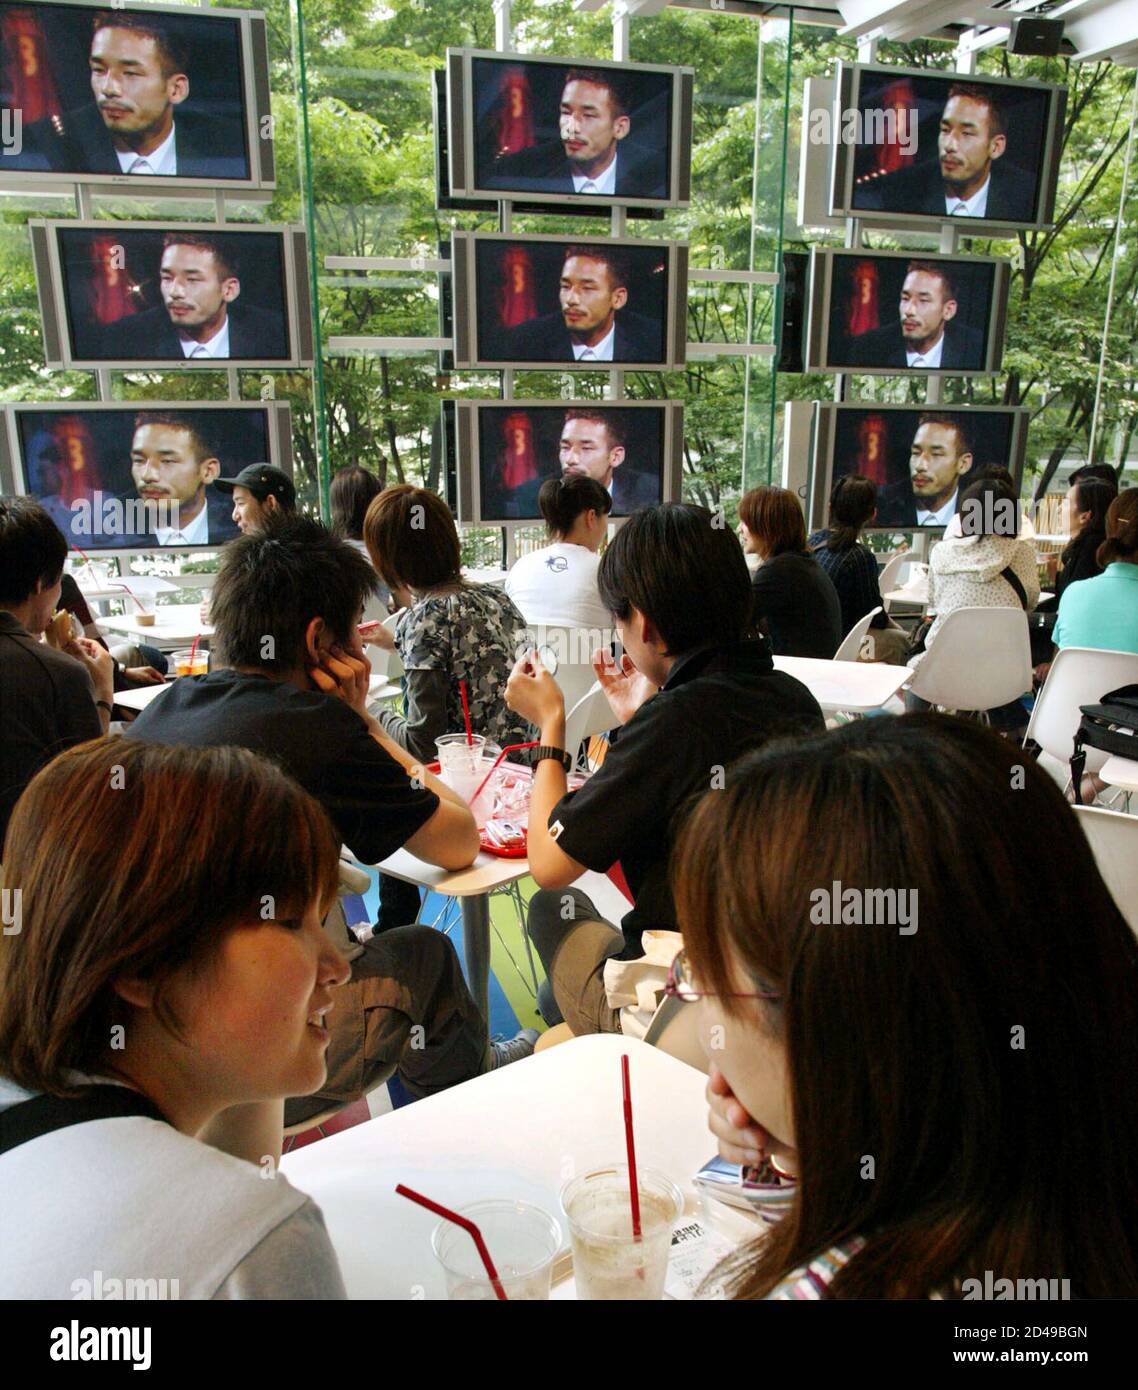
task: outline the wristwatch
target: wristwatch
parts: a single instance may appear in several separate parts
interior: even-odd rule
[[[547,745],[542,745],[532,749],[530,755],[531,767],[535,768],[540,761],[547,759],[560,761],[566,773],[571,770],[573,761],[569,753],[562,749]]]

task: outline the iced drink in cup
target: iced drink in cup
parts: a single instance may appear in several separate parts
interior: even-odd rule
[[[575,1283],[579,1300],[659,1300],[663,1297],[673,1229],[683,1210],[683,1196],[667,1176],[650,1168],[638,1168],[641,1238],[633,1236],[628,1169],[622,1164],[587,1172],[569,1182],[560,1194],[572,1241]]]
[[[478,827],[481,830],[494,811],[494,778],[487,783],[476,803],[471,800],[490,772],[501,750],[496,744],[489,743],[482,735],[472,735],[472,742],[468,744],[466,735],[462,733],[442,735],[436,741],[439,757],[441,779],[461,796],[470,805]]]
[[[508,1300],[538,1301],[550,1298],[552,1268],[563,1238],[559,1223],[543,1209],[527,1203],[509,1200],[486,1200],[460,1208],[458,1213],[474,1222],[481,1232]],[[431,1245],[444,1271],[449,1300],[497,1300],[497,1295],[469,1232],[445,1219],[435,1228]]]
[[[194,675],[204,675],[208,673],[209,653],[203,650],[183,649],[175,651],[172,656],[175,677]]]

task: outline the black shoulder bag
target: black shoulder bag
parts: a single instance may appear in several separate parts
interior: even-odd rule
[[[1138,761],[1138,684],[1131,684],[1106,693],[1099,703],[1080,707],[1082,718],[1074,738],[1073,753],[1070,762],[1076,805],[1082,805],[1081,784],[1086,762],[1086,747]]]
[[[140,1116],[165,1122],[165,1118],[155,1104],[139,1092],[121,1086],[98,1084],[84,1088],[76,1098],[63,1098],[48,1094],[41,1094],[0,1111],[0,1155],[32,1140],[60,1129],[100,1119]]]

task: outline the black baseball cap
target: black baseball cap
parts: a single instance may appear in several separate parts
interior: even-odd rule
[[[255,463],[245,467],[233,478],[216,478],[213,485],[223,492],[231,494],[236,486],[244,487],[260,501],[272,496],[276,497],[279,503],[288,510],[296,506],[296,490],[293,481],[281,470],[267,463]]]

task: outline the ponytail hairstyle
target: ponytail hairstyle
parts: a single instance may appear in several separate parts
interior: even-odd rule
[[[1119,493],[1111,503],[1106,514],[1106,538],[1096,553],[1096,561],[1102,569],[1117,561],[1138,563],[1138,488],[1130,488]]]
[[[571,530],[579,516],[592,509],[606,516],[612,511],[612,498],[602,485],[587,475],[571,475],[564,478],[557,477],[548,479],[541,486],[538,496],[538,504],[551,538],[563,539]]]
[[[864,475],[850,474],[839,479],[831,492],[828,523],[829,535],[825,543],[826,550],[845,551],[851,549],[858,541],[862,529],[871,519],[876,509],[878,492],[877,484]]]

